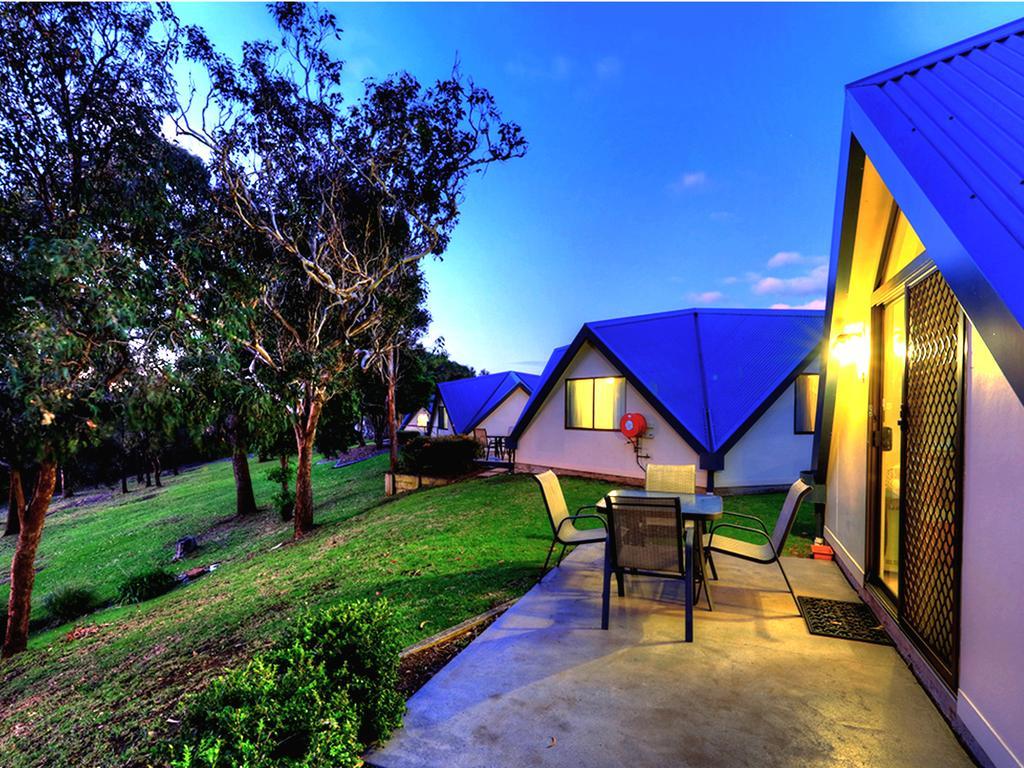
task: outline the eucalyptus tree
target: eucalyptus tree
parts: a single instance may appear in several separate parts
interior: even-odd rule
[[[168,199],[182,163],[190,162],[161,139],[160,122],[175,100],[170,69],[176,46],[173,15],[163,6],[106,4],[0,4],[0,233],[0,261],[7,284],[0,319],[3,370],[0,381],[26,428],[22,448],[37,467],[29,502],[24,506],[12,567],[4,657],[26,648],[35,556],[54,489],[58,462],[100,436],[107,392],[137,366],[136,353],[154,343],[156,326],[168,319],[161,314],[161,282],[166,271],[157,264],[174,250],[175,231],[169,223],[188,202]]]
[[[258,290],[236,302],[243,321],[224,332],[251,355],[253,376],[287,408],[298,451],[294,532],[298,538],[313,526],[312,453],[322,408],[336,390],[336,380],[365,360],[369,351],[359,346],[383,320],[380,298],[392,290],[393,278],[426,256],[443,254],[455,224],[468,177],[494,163],[522,155],[526,144],[517,125],[503,120],[490,94],[457,73],[426,88],[408,73],[365,83],[363,95],[349,105],[343,98],[343,63],[333,52],[342,34],[332,14],[303,4],[277,4],[270,9],[281,33],[279,42],[248,41],[238,62],[217,51],[200,28],[188,29],[187,55],[204,66],[211,88],[204,94],[195,88],[177,113],[179,131],[207,148],[216,196],[224,213],[268,245],[247,258],[246,268]]]

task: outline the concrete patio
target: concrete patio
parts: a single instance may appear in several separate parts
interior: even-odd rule
[[[972,766],[972,762],[893,648],[809,635],[776,569],[721,557],[717,560],[720,580],[712,585],[716,611],[696,610],[694,644],[683,644],[682,590],[677,582],[627,576],[625,599],[613,596],[610,631],[600,631],[600,585],[601,545],[587,545],[572,554],[410,699],[405,724],[385,747],[367,756],[370,764],[379,768],[431,768],[549,766],[660,768],[667,766],[945,766]],[[833,563],[787,558],[785,564],[797,594],[852,600],[857,599]]]

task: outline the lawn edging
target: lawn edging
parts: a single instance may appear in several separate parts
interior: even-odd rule
[[[503,613],[520,599],[516,597],[506,601],[482,613],[468,619],[409,646],[401,651],[400,658],[405,658],[443,643],[448,642],[472,630],[479,625]]]

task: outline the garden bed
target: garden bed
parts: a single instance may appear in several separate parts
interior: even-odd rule
[[[505,603],[408,648],[403,652],[399,670],[399,678],[398,689],[407,700],[474,640],[511,606],[514,600]]]

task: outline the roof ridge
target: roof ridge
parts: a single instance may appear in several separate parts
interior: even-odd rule
[[[731,315],[755,315],[784,314],[789,316],[802,315],[810,317],[817,316],[824,316],[824,310],[810,309],[750,307],[690,307],[677,310],[670,310],[661,312],[626,316],[586,322],[584,326],[595,327],[652,321],[672,317],[680,317],[689,314],[697,315],[702,314]]]
[[[884,83],[913,73],[946,60],[965,55],[977,49],[982,48],[1015,35],[1024,35],[1024,18],[1019,18],[997,27],[968,37],[939,49],[926,53],[847,84],[846,88],[870,86],[878,86]]]

